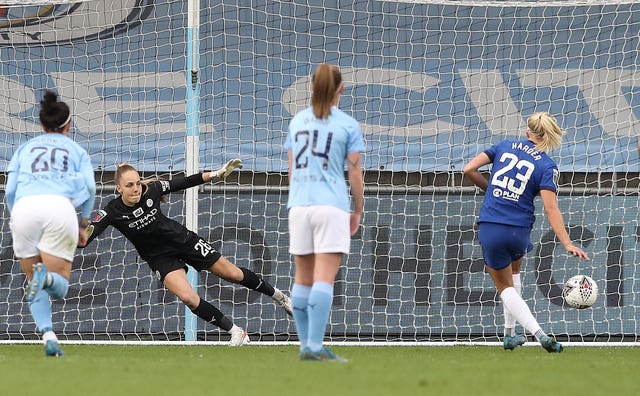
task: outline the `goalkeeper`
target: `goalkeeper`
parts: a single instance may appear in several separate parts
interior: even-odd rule
[[[227,281],[240,284],[248,288],[262,293],[270,297],[291,316],[291,305],[290,298],[247,268],[239,268],[213,248],[211,244],[183,225],[165,216],[159,208],[163,196],[169,193],[182,190],[209,182],[215,178],[224,179],[235,169],[241,167],[241,160],[234,158],[217,171],[200,173],[167,181],[155,181],[143,182],[137,170],[130,164],[120,164],[115,174],[116,189],[120,196],[110,201],[94,218],[88,230],[90,234],[87,244],[97,237],[110,225],[116,228],[133,244],[140,255],[157,275],[166,288],[175,295],[196,315],[204,320],[221,328],[231,335],[230,346],[242,346],[250,341],[244,330],[236,325],[217,308],[200,297],[189,282],[186,275],[188,264],[198,271],[206,270]]]

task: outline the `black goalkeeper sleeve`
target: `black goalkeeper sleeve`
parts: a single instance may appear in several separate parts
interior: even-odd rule
[[[205,183],[203,180],[202,173],[198,173],[188,176],[184,177],[180,177],[169,180],[170,192],[180,191],[188,188],[197,186]]]

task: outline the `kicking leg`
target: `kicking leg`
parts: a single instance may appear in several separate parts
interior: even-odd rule
[[[526,336],[516,334],[515,330],[516,324],[516,318],[509,310],[506,304],[502,304],[504,317],[504,335],[503,346],[505,350],[512,350],[526,342]],[[520,269],[522,261],[522,258],[511,263],[512,273],[512,282],[511,284],[519,295],[521,295],[521,286]]]
[[[497,270],[491,268],[487,266],[486,268],[494,281],[503,303],[520,324],[521,323],[525,329],[534,335],[547,352],[561,352],[563,348],[560,343],[556,342],[553,338],[545,334],[531,312],[528,306],[512,285],[513,281],[512,275],[511,264],[503,269]]]

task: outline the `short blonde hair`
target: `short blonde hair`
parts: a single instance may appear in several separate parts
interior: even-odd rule
[[[561,129],[554,117],[545,112],[536,112],[528,118],[527,125],[530,134],[534,136],[538,141],[536,144],[536,149],[542,152],[546,152],[560,147],[562,142],[562,136],[564,135],[565,131]]]
[[[135,171],[137,172],[136,168],[130,164],[126,162],[117,165],[116,170],[114,177],[114,181],[116,185],[119,185],[122,174],[129,171]]]

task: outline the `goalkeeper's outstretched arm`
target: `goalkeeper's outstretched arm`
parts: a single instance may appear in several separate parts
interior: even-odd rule
[[[230,175],[235,169],[242,168],[242,159],[233,159],[229,161],[223,166],[219,169],[215,171],[207,172],[203,173],[203,180],[206,182],[213,180],[215,178],[223,179]]]
[[[180,177],[167,181],[160,181],[155,180],[152,182],[160,183],[160,187],[163,193],[168,193],[182,190],[200,185],[214,180],[215,179],[224,179],[235,170],[242,167],[242,161],[239,159],[234,159],[227,162],[224,166],[217,170],[213,171],[208,171],[195,174],[184,177]]]

